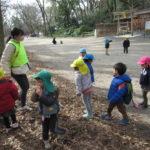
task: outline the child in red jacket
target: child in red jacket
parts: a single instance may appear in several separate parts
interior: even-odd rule
[[[16,121],[15,108],[14,110],[15,104],[15,100],[19,99],[18,98],[18,90],[15,84],[9,79],[5,78],[4,74],[4,70],[0,68],[0,115],[2,116],[4,123],[5,126],[8,130],[12,128],[17,128],[19,126],[17,120]],[[10,122],[9,117],[11,118],[12,123],[10,126]]]

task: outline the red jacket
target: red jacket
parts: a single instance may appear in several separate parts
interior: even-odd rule
[[[15,100],[19,99],[18,98],[18,89],[14,83],[10,80],[6,79],[1,79],[0,82],[0,114],[4,113],[8,111],[14,107],[15,105]]]

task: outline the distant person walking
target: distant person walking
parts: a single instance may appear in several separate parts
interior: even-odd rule
[[[56,38],[54,37],[52,41],[53,44],[57,44]]]
[[[33,109],[26,105],[26,98],[29,87],[29,83],[28,80],[27,75],[26,75],[29,70],[28,58],[27,57],[26,50],[25,50],[23,42],[24,38],[24,31],[20,29],[16,28],[15,28],[11,31],[11,35],[10,37],[2,55],[1,61],[2,67],[6,72],[5,76],[8,78],[12,77],[16,80],[19,85],[21,89],[21,91],[19,99],[21,103],[21,108],[19,109],[24,109],[31,110]]]
[[[108,50],[110,46],[110,44],[109,43],[113,41],[108,38],[105,38],[104,42],[105,44],[105,54],[108,55],[109,55]]]
[[[130,47],[130,42],[128,38],[125,38],[124,42],[123,40],[124,53],[128,53],[128,47]]]

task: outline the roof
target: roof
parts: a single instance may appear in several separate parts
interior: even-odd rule
[[[140,15],[149,13],[150,15],[150,8],[147,9],[141,10],[140,10],[136,12],[135,11],[135,15]]]

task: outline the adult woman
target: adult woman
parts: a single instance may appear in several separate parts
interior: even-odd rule
[[[19,109],[23,109],[32,110],[29,106],[26,105],[26,100],[27,92],[29,88],[29,84],[28,79],[26,75],[29,70],[28,59],[26,54],[26,50],[25,49],[22,41],[24,40],[24,34],[23,30],[16,28],[14,28],[11,32],[11,38],[10,38],[2,55],[1,61],[2,67],[6,72],[6,76],[8,77],[12,77],[16,80],[19,85],[21,89],[20,97],[19,99],[21,102],[21,108]]]

